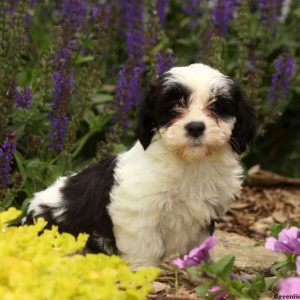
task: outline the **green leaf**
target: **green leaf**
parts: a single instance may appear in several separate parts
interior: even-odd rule
[[[104,93],[102,94],[97,94],[92,97],[92,102],[95,104],[101,104],[111,102],[113,99],[113,95],[111,94]]]
[[[195,277],[199,277],[200,275],[199,269],[198,269],[195,267],[190,267],[185,270],[191,275]]]
[[[270,227],[270,232],[271,236],[275,237],[276,238],[277,238],[279,233],[281,232],[283,228],[283,224],[273,223],[272,223]]]
[[[94,57],[92,56],[86,56],[78,55],[76,58],[75,64],[77,65],[88,62],[94,60]]]
[[[275,276],[273,277],[266,277],[265,280],[265,285],[267,290],[271,290],[276,287],[278,280],[279,279]]]
[[[214,277],[218,277],[222,278],[226,282],[231,280],[231,276],[232,270],[234,265],[235,257],[231,255],[228,255],[216,262],[210,263],[205,265],[201,265],[202,271],[203,271],[209,275]]]
[[[199,285],[200,286],[196,288],[196,293],[201,297],[203,297],[203,299],[209,299],[208,296],[209,289],[214,285],[214,281],[212,280],[207,280],[205,281]]]
[[[21,173],[23,184],[25,180],[26,182],[27,174],[24,167],[25,160],[21,153],[20,153],[17,151],[15,151],[14,154],[15,159],[20,173],[20,175]]]
[[[278,273],[280,270],[281,269],[287,266],[288,264],[288,262],[286,261],[280,261],[282,262],[278,262],[274,263],[274,264],[271,269],[271,273],[274,274]]]

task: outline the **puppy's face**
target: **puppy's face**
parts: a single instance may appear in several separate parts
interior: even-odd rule
[[[246,102],[240,88],[230,79],[211,67],[201,64],[194,64],[187,67],[175,67],[158,79],[150,89],[141,106],[139,118],[139,139],[146,150],[154,135],[159,138],[164,145],[183,159],[191,161],[201,159],[230,143],[234,151],[240,153],[245,150],[246,145],[253,136],[255,127],[252,109]]]

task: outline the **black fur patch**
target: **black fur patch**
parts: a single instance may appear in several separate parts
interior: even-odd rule
[[[176,82],[164,86],[165,81],[171,76],[167,73],[159,78],[151,85],[139,107],[138,122],[138,137],[145,150],[149,146],[155,131],[162,127],[169,126],[174,118],[177,114],[173,109],[175,106],[186,105],[191,92],[186,86]]]
[[[256,120],[253,108],[250,105],[244,94],[239,86],[235,82],[230,89],[231,97],[235,103],[235,112],[236,122],[232,132],[230,143],[233,149],[236,153],[240,154],[246,150],[247,144],[254,138],[256,130]]]
[[[114,182],[114,170],[116,163],[116,156],[106,158],[75,175],[69,177],[66,182],[65,186],[61,188],[63,200],[62,208],[65,210],[58,220],[55,216],[55,210],[52,206],[44,205],[40,206],[42,212],[38,215],[28,214],[25,223],[29,225],[34,224],[34,219],[41,217],[45,219],[48,223],[44,229],[50,229],[53,225],[57,225],[60,232],[66,232],[76,236],[82,232],[87,233],[90,235],[83,253],[94,253],[117,254],[116,242],[113,232],[113,224],[106,208],[110,202],[110,198],[109,194]],[[17,225],[23,225],[21,222]]]
[[[233,150],[239,154],[245,151],[247,145],[253,138],[255,134],[256,128],[256,122],[254,112],[253,110],[241,89],[236,83],[231,83],[230,88],[229,95],[220,94],[216,96],[216,100],[208,107],[215,115],[221,119],[226,120],[227,118],[234,117],[236,118],[236,122],[233,129],[230,141]]]
[[[63,207],[65,211],[61,216],[62,220],[59,224],[60,229],[65,232],[68,232],[76,236],[81,232],[87,233],[91,236],[103,237],[103,239],[110,240],[112,248],[116,249],[115,244],[115,238],[113,232],[113,226],[112,221],[107,211],[107,207],[110,202],[110,198],[109,194],[113,185],[114,179],[114,170],[116,162],[116,157],[110,157],[102,160],[96,164],[91,166],[77,174],[69,177],[65,185],[61,190],[63,198]],[[100,248],[96,249],[95,244],[93,244],[92,252],[102,252],[106,253],[105,250]],[[88,241],[92,241],[91,237]],[[89,246],[90,242],[86,244]]]
[[[215,224],[216,220],[213,219],[213,221],[212,219],[210,223],[207,227],[207,229],[210,235],[213,235],[215,230]]]

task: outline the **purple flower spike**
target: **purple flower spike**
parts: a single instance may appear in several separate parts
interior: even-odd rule
[[[4,190],[5,189],[6,189],[8,185],[10,177],[11,170],[11,166],[13,162],[13,158],[14,158],[13,154],[16,149],[15,133],[13,132],[9,132],[11,133],[8,133],[7,137],[4,141],[0,146],[0,184]]]
[[[209,252],[215,245],[217,241],[217,239],[215,236],[211,236],[203,242],[200,246],[193,249],[188,254],[183,257],[183,259],[178,258],[173,261],[173,262],[178,268],[182,269],[186,267],[198,265],[200,262],[209,260]]]
[[[52,117],[51,120],[51,126],[50,137],[49,148],[50,148],[56,152],[61,152],[63,148],[63,143],[68,123],[68,117],[65,115],[57,115],[59,116]]]
[[[276,30],[276,26],[277,24],[282,10],[283,2],[282,0],[258,0],[259,9],[262,23],[263,26],[269,30],[274,34]]]
[[[123,114],[129,111],[136,105],[140,95],[141,90],[140,89],[140,77],[143,67],[138,66],[134,66],[132,71],[123,64],[120,68],[119,75],[117,83],[115,95],[114,102],[115,107],[120,109]]]
[[[160,23],[164,28],[166,24],[166,10],[168,6],[169,0],[156,0],[156,8],[157,12],[160,22]]]
[[[143,57],[144,53],[145,38],[143,29],[144,19],[144,6],[142,1],[138,1],[128,0],[121,5],[125,11],[125,21],[127,28],[125,35],[127,48],[128,57],[132,56],[139,61]]]
[[[31,105],[32,99],[32,92],[28,85],[26,85],[21,93],[17,88],[15,89],[16,101],[16,106],[25,109],[29,109]]]
[[[121,65],[118,76],[118,80],[116,84],[116,90],[114,100],[114,104],[115,108],[121,107],[120,108],[122,109],[125,105],[125,99],[127,91],[127,86],[126,67],[123,65]]]
[[[300,277],[291,277],[284,280],[281,280],[279,283],[279,298],[281,295],[282,299],[287,299],[286,296],[289,296],[300,295]],[[284,297],[286,298],[283,298]]]
[[[182,11],[187,14],[191,16],[192,20],[191,21],[188,25],[189,28],[195,28],[199,25],[199,21],[201,16],[200,1],[201,0],[187,0],[181,7]]]
[[[108,27],[110,14],[111,12],[111,4],[107,3],[103,4],[96,4],[92,7],[91,14],[91,20],[97,27],[97,22],[96,24],[94,23],[98,21],[96,20],[101,20],[101,23],[103,27],[103,29],[107,29]],[[100,28],[96,28],[97,30],[102,29]]]
[[[160,52],[158,52],[156,56],[157,63],[156,64],[156,71],[159,76],[170,69],[173,65],[174,58],[174,54],[173,52],[169,52],[165,55],[164,55]]]
[[[265,248],[270,249],[275,252],[291,253],[295,255],[300,255],[300,229],[295,227],[292,227],[288,229],[284,229],[279,233],[278,240],[273,237],[270,237],[266,239]]]
[[[65,22],[69,23],[71,27],[72,32],[74,33],[82,27],[85,21],[87,10],[87,5],[85,1],[79,0],[64,0],[63,3],[62,10],[62,14]]]
[[[235,5],[233,0],[214,0],[213,3],[212,18],[212,22],[213,22],[216,34],[223,36],[227,31],[228,25],[231,18],[232,20],[234,13],[234,7]]]
[[[287,53],[284,53],[286,54],[282,56],[277,58],[274,62],[275,72],[272,76],[272,86],[269,95],[269,96],[273,102],[277,101],[280,96],[288,93],[290,84],[295,70],[295,62],[293,58]]]

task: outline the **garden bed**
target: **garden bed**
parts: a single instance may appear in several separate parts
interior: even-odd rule
[[[231,208],[223,219],[216,227],[218,231],[227,232],[238,234],[244,243],[243,236],[255,241],[257,245],[263,246],[265,238],[268,236],[270,225],[275,222],[290,225],[295,225],[300,218],[300,187],[297,183],[289,184],[289,178],[281,177],[280,181],[272,181],[269,177],[276,174],[265,172],[261,178],[259,185],[256,181],[256,186],[245,185],[242,190],[241,197],[235,201]],[[199,299],[194,289],[200,284],[196,281],[186,272],[179,270],[170,262],[166,262],[161,265],[161,273],[154,285],[154,292],[147,298],[156,300],[163,299],[188,300]],[[237,270],[245,275],[244,270]],[[265,176],[265,180],[261,179]],[[267,182],[269,184],[262,184]]]

